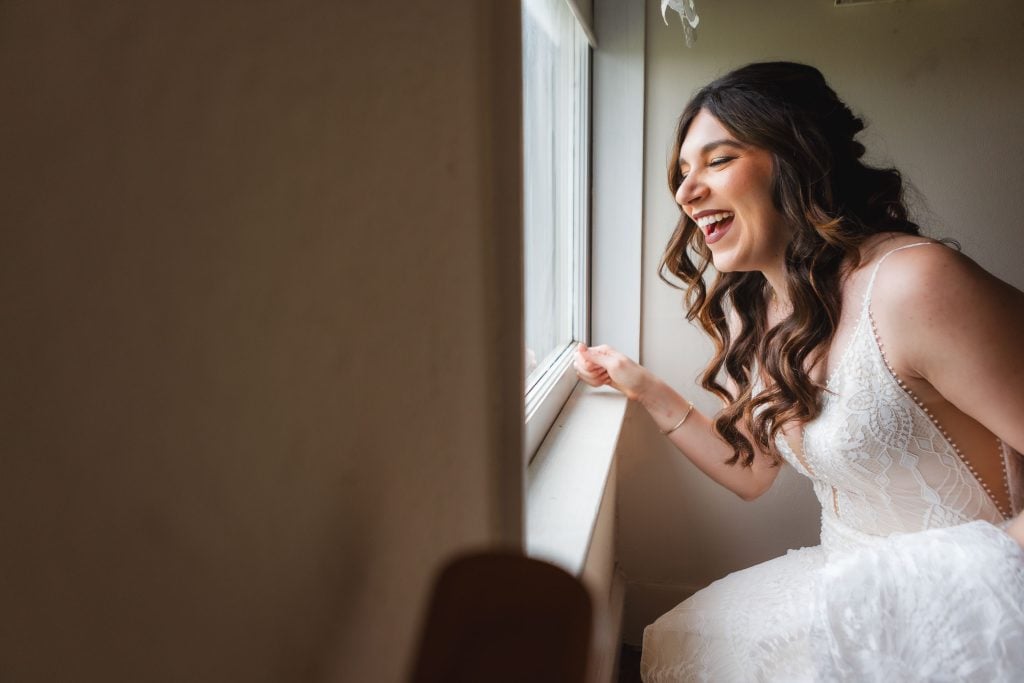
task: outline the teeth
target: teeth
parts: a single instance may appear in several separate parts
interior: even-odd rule
[[[696,220],[697,225],[702,228],[704,228],[712,224],[733,216],[734,212],[723,212],[719,213],[704,216]]]

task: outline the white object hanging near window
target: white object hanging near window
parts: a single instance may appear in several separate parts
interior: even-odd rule
[[[684,30],[684,34],[687,46],[691,48],[696,39],[696,31],[699,24],[699,18],[695,6],[695,0],[662,0],[662,13],[663,19],[667,26],[668,22],[666,12],[670,9],[678,13]]]

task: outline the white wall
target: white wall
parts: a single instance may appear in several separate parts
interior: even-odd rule
[[[516,546],[522,537],[520,187],[518,5],[503,2],[385,3],[320,0],[213,2],[17,2],[0,7],[0,181],[4,226],[0,240],[0,397],[0,605],[0,679],[7,681],[403,681],[432,576],[450,554],[477,546]]]
[[[730,69],[749,62],[780,59],[807,62],[820,68],[840,95],[869,123],[864,139],[871,159],[898,166],[926,200],[917,213],[927,235],[960,239],[967,254],[1016,287],[1024,289],[1024,270],[1018,261],[1024,250],[1024,234],[1018,228],[1024,203],[1024,7],[1015,1],[917,0],[838,8],[829,0],[708,0],[697,3],[701,21],[697,45],[687,50],[677,18],[664,27],[657,0],[647,2],[647,97],[642,361],[710,411],[715,401],[693,385],[711,350],[700,332],[683,321],[681,295],[656,279],[657,262],[678,216],[666,186],[665,170],[676,119],[689,96],[702,85]],[[619,559],[629,578],[625,638],[638,643],[641,628],[694,590],[727,573],[783,553],[786,548],[816,543],[819,509],[808,486],[788,468],[767,496],[748,505],[705,478],[669,446],[641,411],[629,412],[620,447]]]

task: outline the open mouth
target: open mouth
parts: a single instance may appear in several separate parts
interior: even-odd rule
[[[726,211],[702,216],[695,221],[705,234],[705,238],[706,244],[712,244],[722,238],[731,226],[735,213]]]

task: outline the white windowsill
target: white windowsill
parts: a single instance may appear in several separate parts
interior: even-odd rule
[[[623,395],[611,388],[591,388],[580,382],[573,391],[527,470],[526,492],[526,546],[528,556],[550,562],[578,577],[582,572],[613,460],[628,401]]]

